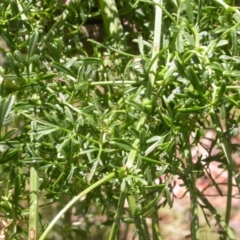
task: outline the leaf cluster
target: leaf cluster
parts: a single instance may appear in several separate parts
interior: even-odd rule
[[[192,239],[199,239],[198,233],[200,228],[197,217],[197,208],[201,208],[206,218],[206,222],[210,225],[205,209],[208,209],[224,232],[225,236],[233,237],[233,233],[228,226],[229,215],[224,222],[213,206],[196,186],[196,180],[208,172],[211,162],[218,161],[221,167],[233,175],[239,190],[240,183],[237,167],[232,156],[232,152],[239,152],[239,146],[231,145],[231,137],[238,135],[239,115],[239,46],[238,42],[240,13],[233,3],[223,3],[219,1],[168,1],[160,5],[152,1],[116,1],[114,19],[120,19],[116,28],[111,28],[111,19],[102,6],[113,1],[71,1],[65,4],[58,1],[5,1],[0,4],[0,35],[7,44],[8,49],[1,49],[5,55],[4,71],[0,88],[0,121],[1,133],[0,138],[1,194],[0,212],[4,218],[13,221],[5,231],[11,239],[19,239],[27,234],[27,217],[30,191],[28,189],[32,167],[36,168],[39,175],[39,184],[40,212],[54,202],[67,204],[71,198],[87,190],[86,198],[75,206],[75,213],[85,218],[87,224],[76,229],[71,223],[71,217],[64,219],[63,224],[68,224],[69,229],[64,236],[73,239],[75,235],[93,238],[88,230],[90,223],[86,213],[100,212],[108,217],[105,225],[112,225],[108,239],[113,239],[119,234],[116,227],[121,220],[125,223],[135,223],[136,229],[133,237],[139,235],[139,239],[150,239],[149,228],[146,223],[146,217],[152,217],[153,239],[160,239],[160,230],[155,227],[158,221],[157,211],[166,205],[173,206],[174,198],[173,190],[174,186],[173,177],[181,179],[191,198],[191,213],[194,217],[191,226]],[[193,161],[191,149],[199,145],[208,129],[216,131],[216,138],[211,140],[211,146],[207,149],[208,157],[204,158],[199,154],[197,161]],[[162,32],[154,31],[155,21],[152,14],[159,5],[162,10]],[[88,32],[83,36],[83,28],[87,29],[91,23],[99,24],[98,29],[102,30],[95,37]],[[161,34],[160,51],[154,56],[150,56],[155,47],[154,38],[155,34]],[[42,216],[39,233],[45,232],[44,220]],[[214,158],[211,151],[215,148],[219,148],[219,154]],[[213,184],[218,189],[217,183],[212,179]],[[128,202],[128,208],[124,204],[125,198]],[[104,179],[101,185],[94,185]],[[227,212],[231,208],[228,201]],[[152,67],[158,62],[156,70]],[[154,81],[150,81],[152,74]]]

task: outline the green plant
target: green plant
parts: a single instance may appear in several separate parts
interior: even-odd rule
[[[213,1],[147,1],[113,1],[81,1],[75,0],[64,3],[53,1],[28,2],[19,0],[1,2],[0,35],[7,44],[9,49],[1,49],[6,57],[1,87],[0,116],[1,137],[0,142],[0,161],[2,174],[0,188],[2,194],[0,205],[1,216],[6,222],[1,230],[7,239],[47,239],[54,239],[54,234],[65,239],[94,239],[95,235],[91,234],[88,213],[105,215],[102,226],[109,230],[101,238],[111,240],[120,239],[121,232],[120,223],[127,225],[134,224],[133,239],[162,239],[163,230],[159,224],[159,213],[166,206],[172,207],[174,203],[173,188],[173,178],[177,176],[182,182],[190,196],[190,239],[200,239],[201,225],[199,218],[199,209],[204,213],[206,226],[216,231],[209,220],[212,216],[223,232],[218,236],[223,239],[236,239],[230,226],[232,191],[235,181],[238,191],[240,186],[238,168],[232,156],[232,152],[239,152],[239,146],[231,144],[231,137],[238,134],[239,112],[239,59],[238,55],[239,11],[233,2]],[[219,161],[221,168],[228,172],[228,192],[225,219],[196,185],[196,180],[204,175],[213,161]],[[207,129],[213,129],[217,136],[212,141],[206,158],[198,157],[197,161],[193,161],[192,148],[201,142]],[[101,33],[104,40],[100,42],[93,38],[85,42],[82,32],[92,21],[104,23],[105,33]],[[70,210],[74,205],[75,214],[84,218],[84,223],[76,227],[72,222],[73,214]],[[56,216],[51,220],[44,209],[51,209]],[[217,157],[210,154],[214,147],[220,148]],[[212,176],[212,183],[222,194]],[[194,140],[189,140],[194,132]]]

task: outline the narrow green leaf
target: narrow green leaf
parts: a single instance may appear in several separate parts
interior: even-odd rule
[[[156,177],[161,177],[169,167],[169,165],[167,165],[163,166],[160,170],[159,172],[158,170]],[[170,177],[169,179],[171,179]],[[170,183],[170,180],[169,181]],[[166,185],[165,184],[165,186],[166,186]]]
[[[117,139],[115,138],[114,140],[110,141],[110,144],[112,144],[117,146],[121,149],[128,150],[135,150],[133,146],[126,141],[122,139]]]
[[[157,191],[162,190],[166,187],[166,184],[156,184],[158,185],[144,186],[144,189],[156,191],[157,189]]]
[[[144,46],[142,34],[139,34],[138,39],[138,44],[139,50],[141,55],[144,56]]]
[[[225,70],[227,71],[223,71],[223,75],[226,76],[236,77],[240,77],[240,71],[236,70],[231,71]]]
[[[16,162],[19,156],[18,157],[19,150],[17,149],[9,149],[7,150],[1,155],[0,160],[0,164],[4,164],[10,161],[14,161]]]
[[[148,206],[143,207],[139,212],[138,214],[140,215],[144,215],[145,214],[152,209],[155,204],[156,204],[160,197],[160,195],[158,195],[154,198],[152,198],[154,199],[150,201],[147,205]]]
[[[180,108],[176,110],[183,113],[200,112],[207,108],[209,106],[193,106],[195,107]]]
[[[44,43],[48,43],[53,41],[52,38],[53,35],[56,34],[56,33],[60,28],[64,26],[64,22],[66,19],[68,15],[68,9],[66,8],[61,15],[57,18],[55,22],[52,26],[48,32],[45,36],[44,41]]]
[[[227,45],[229,42],[228,40],[221,40],[217,43],[216,47],[219,47]]]
[[[238,56],[233,56],[232,59],[233,60],[238,63],[240,63],[240,57]]]
[[[72,114],[70,110],[67,106],[64,106],[64,111],[66,116],[65,116],[67,121],[71,122],[69,123],[74,123],[74,119]]]
[[[191,23],[193,23],[193,10],[192,3],[194,3],[190,0],[185,0],[186,9],[186,13],[188,18]]]
[[[232,51],[232,56],[234,56],[238,55],[238,38],[236,28],[234,28],[231,33],[232,39],[232,49],[231,53]]]
[[[190,97],[194,99],[198,99],[203,97],[196,91],[195,90],[191,91],[190,89],[186,89],[185,92],[186,93],[188,98]]]
[[[0,142],[0,152],[5,152],[7,149],[12,148],[18,148],[20,144],[18,141],[15,141],[7,139],[8,141],[5,140],[6,141]],[[5,139],[1,139],[3,140]]]
[[[67,68],[69,68],[77,61],[77,57],[72,57],[74,58],[69,59],[67,63],[66,63],[63,65]]]
[[[89,63],[96,63],[100,64],[104,61],[100,58],[94,57],[85,57],[87,58],[82,58],[81,61],[82,62],[91,64]]]
[[[173,204],[171,197],[171,195],[169,191],[169,189],[167,186],[165,189],[165,196],[167,200],[167,202],[170,208],[172,208]]]
[[[156,149],[159,145],[159,144],[161,141],[162,140],[160,136],[156,136],[154,137],[158,137],[157,138],[154,143],[150,146],[149,146],[145,152],[145,156],[146,156]],[[147,142],[149,142],[149,140],[152,141],[150,138]]]
[[[51,128],[61,128],[61,126],[55,125],[46,121],[39,119],[30,115],[23,113],[25,112],[20,111],[20,115],[21,114],[27,118],[32,120],[36,122],[37,123],[39,123],[45,126],[48,126],[49,128],[53,127]]]
[[[177,93],[173,95],[178,98],[183,98],[185,99],[189,96],[187,94]]]
[[[59,62],[60,60],[59,56],[57,55],[59,55],[58,51],[56,47],[51,45],[52,44],[48,44],[47,46],[47,50],[49,57],[51,57],[54,61]]]
[[[174,59],[174,62],[178,70],[181,75],[181,76],[185,77],[186,75],[185,69],[182,64],[181,62],[180,64],[180,60],[176,59],[175,61]]]
[[[201,95],[202,95],[202,87],[200,85],[200,80],[195,72],[192,67],[187,67],[187,71],[188,77],[195,90]]]
[[[57,41],[56,47],[57,45],[57,51],[55,52],[57,52],[56,56],[56,60],[55,61],[59,62],[61,57],[62,50],[63,46],[63,42],[62,38],[59,38]]]
[[[139,112],[144,112],[145,111],[143,107],[143,106],[136,102],[131,100],[127,100],[126,103],[127,103],[131,106],[135,108],[135,109],[141,111]]]
[[[219,89],[217,98],[218,100],[222,100],[222,98],[226,90],[226,81],[224,80],[222,80],[221,85]]]
[[[163,79],[165,80],[172,76],[174,72],[176,69],[176,65],[175,64],[171,64],[168,68],[164,75],[164,78]]]
[[[136,136],[134,137],[139,138],[139,134],[140,134],[138,130],[132,126],[129,126],[129,130],[133,136]]]
[[[19,13],[19,9],[16,1],[9,1],[11,8],[11,10],[13,14],[13,16],[17,16]]]
[[[4,125],[8,124],[11,120],[10,112],[12,111],[12,108],[15,101],[15,96],[11,96],[8,98],[0,100],[0,128]]]
[[[22,77],[20,76],[19,67],[16,61],[11,53],[7,53],[6,56],[7,62],[8,64],[16,75],[19,77]]]
[[[180,31],[179,27],[174,25],[175,26],[171,26],[169,29],[170,32],[175,33],[179,33]]]
[[[83,155],[88,154],[93,152],[97,152],[100,150],[96,148],[94,149],[81,150],[79,153],[81,155]]]
[[[57,75],[53,73],[46,74],[42,74],[40,73],[36,78],[36,80],[45,80],[52,79]]]
[[[28,64],[32,64],[34,62],[38,61],[40,57],[38,54],[35,54],[28,59]]]
[[[12,36],[8,35],[10,34],[8,33],[7,32],[2,29],[4,28],[0,28],[0,33],[5,42],[9,45],[7,46],[12,46],[10,47],[15,48],[15,41],[13,41]]]
[[[36,31],[30,36],[29,42],[28,55],[28,59],[30,59],[33,55],[37,47],[37,43],[39,38],[39,33],[40,32]]]
[[[189,43],[191,46],[195,47],[196,43],[195,45],[195,41],[194,37],[187,32],[183,31],[182,34]]]
[[[13,135],[19,131],[19,129],[15,128],[14,128],[10,130],[1,138],[2,141],[7,140],[9,140]]]
[[[49,134],[58,130],[60,129],[57,127],[50,127],[40,126],[42,127],[37,127],[37,129],[29,132],[29,135],[35,135],[35,139],[37,140],[44,136],[45,135],[49,135]]]
[[[24,57],[20,51],[18,50],[17,49],[14,53],[15,57],[16,60],[21,63],[25,65],[26,67],[27,63]]]
[[[91,169],[91,170],[87,178],[87,181],[90,183],[96,171],[98,166],[99,166],[99,161],[95,161],[92,168]]]
[[[167,116],[167,115],[162,112],[164,112],[163,108],[160,108],[159,111],[159,116],[162,123],[169,127],[171,126],[171,118]]]
[[[184,50],[184,43],[181,32],[178,33],[180,34],[178,34],[175,42],[176,48],[176,50],[179,52],[177,53],[182,53]]]
[[[59,63],[55,62],[54,63],[53,61],[52,66],[56,68],[67,75],[74,77],[76,77],[76,75],[68,68]]]

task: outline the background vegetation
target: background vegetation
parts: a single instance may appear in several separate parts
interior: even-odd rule
[[[206,0],[159,1],[137,0],[103,0],[39,1],[5,0],[0,3],[1,66],[0,105],[0,169],[1,173],[0,190],[1,194],[0,209],[2,225],[1,229],[2,239],[107,239],[181,239],[189,237],[193,239],[236,239],[235,230],[229,226],[233,198],[239,197],[240,180],[237,163],[234,157],[239,154],[239,145],[230,140],[239,134],[239,60],[240,13],[236,1]],[[161,223],[160,214],[168,207],[172,208],[177,200],[174,194],[177,178],[189,199],[187,227],[189,233],[184,236],[172,236]],[[216,163],[227,174],[226,203],[220,212],[195,181],[207,176],[218,195],[223,196],[223,192],[211,170],[211,164]],[[208,140],[208,147],[201,143],[209,129],[215,133]],[[205,150],[205,156],[200,151],[194,158],[192,150],[201,145]]]

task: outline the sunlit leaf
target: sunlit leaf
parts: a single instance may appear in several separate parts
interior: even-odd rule
[[[39,33],[38,31],[34,31],[30,37],[29,40],[28,55],[28,59],[30,59],[33,55],[36,50],[38,41],[39,39]]]
[[[117,139],[115,138],[114,140],[110,141],[110,144],[112,144],[120,148],[121,149],[128,150],[132,150],[134,149],[132,145],[128,142],[122,139]]]
[[[15,101],[15,96],[12,95],[5,99],[0,99],[0,128],[4,125],[8,124],[12,119],[12,117],[11,113],[13,105]]]

